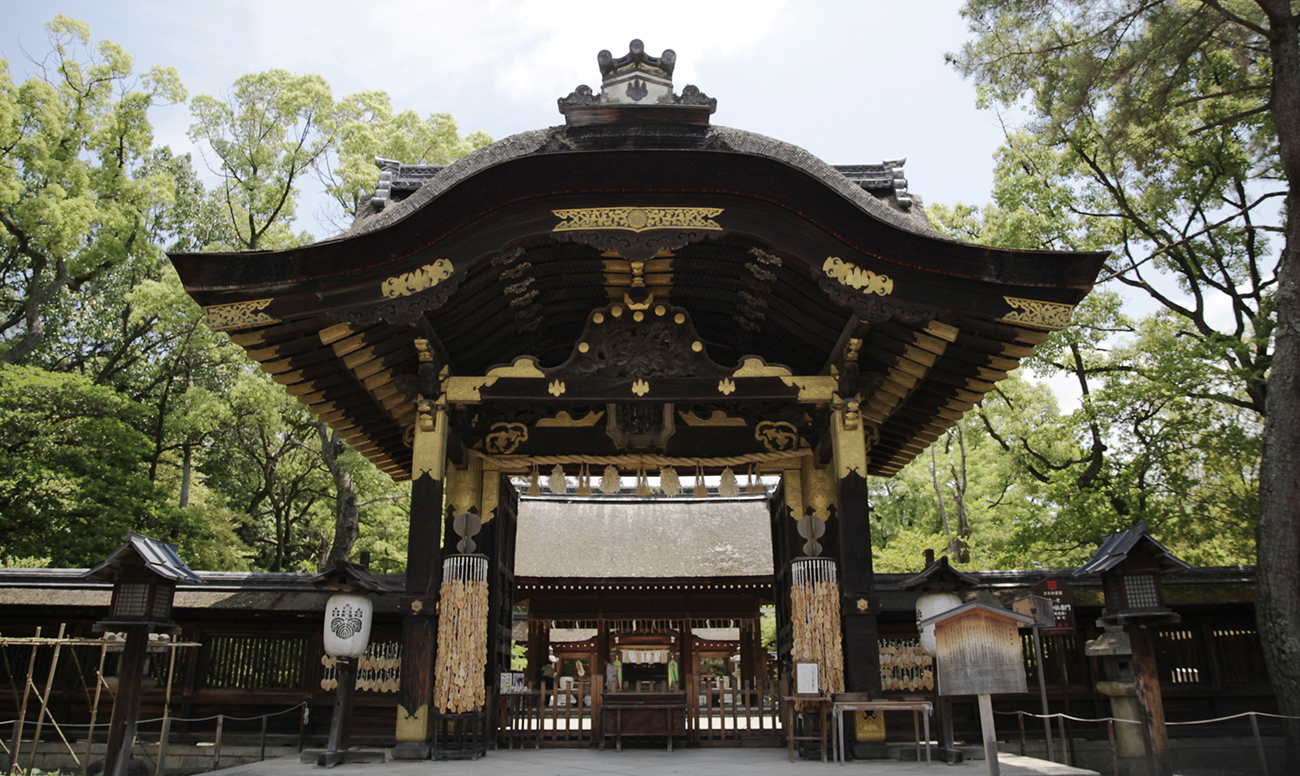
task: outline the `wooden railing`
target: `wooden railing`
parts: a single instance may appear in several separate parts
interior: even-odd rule
[[[737,742],[743,738],[780,736],[782,731],[779,690],[775,681],[764,679],[743,682],[740,686],[728,686],[714,677],[689,675],[686,680],[688,691],[688,735],[691,741],[706,743]]]

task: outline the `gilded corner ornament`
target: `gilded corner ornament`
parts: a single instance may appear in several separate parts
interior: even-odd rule
[[[384,297],[389,298],[398,298],[411,295],[426,290],[435,286],[451,277],[454,271],[453,263],[447,259],[440,259],[435,262],[410,272],[388,278],[381,285],[381,290]]]
[[[231,331],[276,323],[280,321],[260,311],[272,304],[272,298],[209,306],[204,308],[205,323],[211,331]]]
[[[1007,304],[1011,307],[1013,311],[997,320],[1032,328],[1053,331],[1062,329],[1069,325],[1073,308],[1071,305],[1010,297],[1003,297]]]
[[[894,289],[893,280],[887,276],[883,275],[848,264],[839,258],[831,256],[827,258],[823,265],[823,270],[826,276],[845,286],[866,294],[875,294],[881,296],[890,295]]]
[[[723,208],[617,207],[555,210],[551,212],[563,221],[554,227],[553,232],[588,230],[623,230],[637,233],[655,229],[691,229],[713,231],[722,231],[722,227],[712,219],[723,212]]]

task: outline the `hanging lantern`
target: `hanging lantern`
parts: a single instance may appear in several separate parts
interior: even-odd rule
[[[840,599],[835,562],[826,558],[800,558],[791,562],[791,616],[793,641],[791,659],[815,661],[819,667],[818,675],[823,696],[844,691],[842,640],[840,622]]]
[[[915,609],[918,624],[920,645],[926,655],[935,656],[937,652],[937,645],[934,625],[919,626],[919,623],[962,605],[962,600],[954,592],[923,592],[918,598]]]
[[[486,699],[485,672],[487,662],[488,562],[486,556],[457,554],[447,557],[444,562],[443,581],[440,591],[438,645],[434,676],[434,704],[441,713],[465,713],[483,708]]]
[[[367,596],[355,593],[337,593],[328,600],[325,611],[323,645],[325,653],[333,657],[360,658],[368,645],[373,617],[373,603]]]

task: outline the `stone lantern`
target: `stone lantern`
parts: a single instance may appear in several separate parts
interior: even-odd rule
[[[109,727],[104,772],[105,776],[125,776],[130,758],[130,743],[134,738],[142,691],[142,683],[150,633],[178,631],[172,617],[172,603],[178,582],[203,583],[178,555],[176,545],[161,542],[128,531],[127,542],[109,555],[105,562],[85,573],[87,579],[114,582],[109,615],[92,626],[93,632],[125,632],[126,638],[120,663],[118,687]]]
[[[1120,657],[1124,654],[1122,635],[1127,635],[1131,654],[1132,678],[1147,754],[1154,767],[1156,776],[1171,776],[1172,770],[1155,654],[1153,633],[1156,626],[1179,622],[1182,618],[1165,605],[1161,576],[1188,569],[1189,565],[1175,556],[1163,545],[1149,534],[1146,523],[1142,522],[1124,531],[1106,536],[1097,552],[1075,575],[1097,574],[1102,581],[1105,603],[1103,615],[1096,623],[1109,633],[1090,645],[1091,655]],[[1127,677],[1123,674],[1114,678],[1122,684]],[[1114,665],[1123,670],[1122,659]]]
[[[340,560],[311,580],[316,587],[334,591],[326,604],[324,615],[323,647],[325,654],[334,658],[338,684],[326,750],[306,750],[300,755],[301,762],[313,762],[320,766],[332,767],[341,763],[382,763],[386,759],[384,751],[353,749],[349,748],[350,728],[358,664],[368,645],[373,615],[373,604],[368,595],[391,592],[368,571],[368,553],[362,553],[363,564]]]

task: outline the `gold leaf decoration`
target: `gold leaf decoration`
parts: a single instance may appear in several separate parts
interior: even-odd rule
[[[641,232],[656,229],[690,229],[714,231],[722,231],[722,227],[712,219],[724,211],[720,208],[613,207],[605,208],[567,209],[551,211],[562,221],[553,228],[554,232],[601,229]]]
[[[566,390],[566,384],[559,380],[554,380],[548,386],[548,393],[556,397],[558,397],[564,394]]]
[[[257,300],[210,306],[204,308],[205,323],[211,331],[231,331],[280,322],[278,320],[262,312],[274,300],[269,298]]]
[[[865,293],[886,296],[892,293],[894,287],[893,280],[887,276],[878,274],[869,270],[865,270],[847,263],[837,257],[828,257],[823,265],[823,270],[826,275],[843,285]]]
[[[632,388],[632,392],[638,396],[644,396],[649,390],[649,383],[642,379],[634,382]]]
[[[736,390],[736,386],[733,380],[725,378],[719,382],[718,389],[723,395],[729,395]]]
[[[1069,325],[1073,308],[1069,305],[1036,300],[1005,297],[1003,298],[1014,311],[997,320],[1037,329],[1054,331],[1062,329]]]
[[[381,292],[385,298],[398,298],[411,295],[431,288],[451,277],[454,271],[454,267],[448,259],[440,259],[435,262],[410,272],[388,278],[381,285]]]

